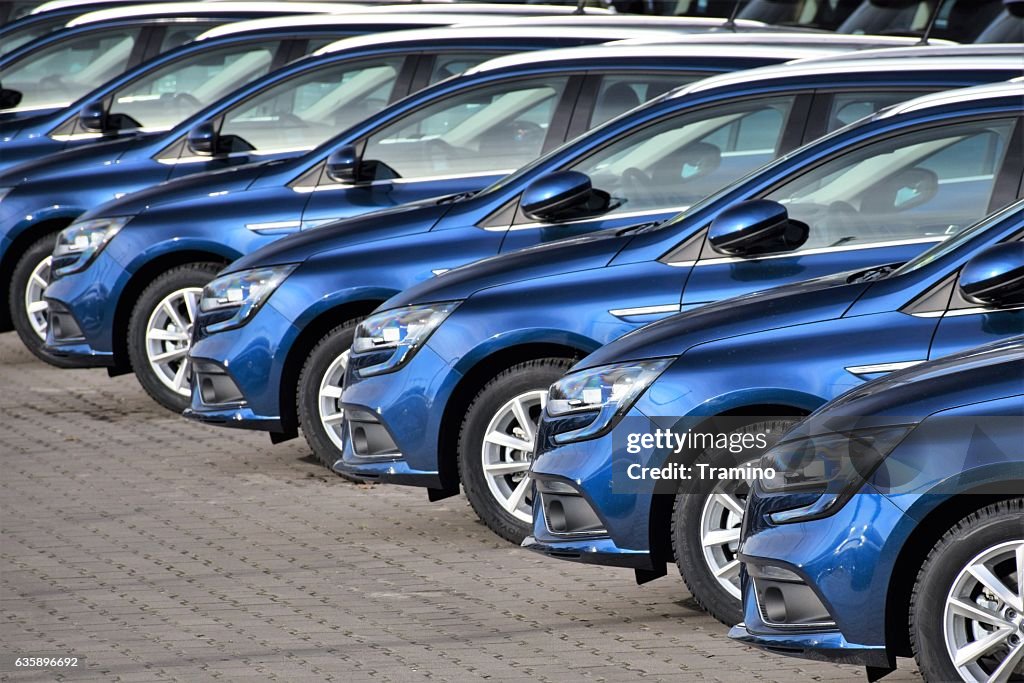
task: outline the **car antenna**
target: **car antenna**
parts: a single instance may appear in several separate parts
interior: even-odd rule
[[[939,14],[945,3],[945,0],[939,0],[936,4],[929,17],[929,18],[918,45],[929,45],[929,39],[933,30]]]
[[[736,20],[740,9],[744,4],[744,0],[736,0],[732,8],[730,15],[721,28],[734,32],[736,31]]]
[[[587,0],[577,0],[576,9],[573,14],[577,15],[581,15],[585,14],[585,9]]]

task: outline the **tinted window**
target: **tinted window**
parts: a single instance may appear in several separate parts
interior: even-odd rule
[[[6,54],[23,45],[37,38],[50,33],[63,27],[68,20],[67,16],[62,16],[46,21],[36,21],[17,30],[7,32],[0,36],[0,55]]]
[[[134,48],[141,33],[141,28],[119,28],[93,32],[55,43],[35,52],[0,72],[0,81],[6,89],[16,90],[23,95],[19,107],[46,106],[60,106],[68,104],[125,71]]]
[[[939,127],[895,136],[841,155],[779,188],[767,196],[787,205],[791,217],[811,225],[810,238],[803,248],[831,247],[862,242],[879,242],[953,234],[986,215],[999,169],[1013,128],[1013,121],[999,120]]]
[[[841,24],[861,2],[861,0],[750,0],[739,13],[738,18],[762,21],[770,24],[783,25],[794,25],[833,30]]]
[[[381,163],[400,177],[411,178],[472,173],[490,173],[513,169],[539,156],[559,102],[568,82],[566,77],[530,79],[478,88],[435,101],[375,134],[368,140],[363,158]]]
[[[115,93],[111,112],[125,114],[141,126],[162,129],[170,128],[226,94],[267,73],[273,61],[276,43],[234,46],[195,54],[158,69]]]
[[[240,105],[226,115],[221,134],[238,136],[260,151],[312,148],[384,108],[390,102],[395,83],[404,61],[404,57],[392,57],[353,63],[349,62],[322,69],[282,82]]]
[[[605,76],[602,80],[591,117],[590,127],[594,127],[669,91],[678,86],[697,80],[700,76],[689,76],[681,74],[655,76],[640,74],[617,76]]]
[[[893,92],[871,93],[860,92],[840,93],[833,96],[829,109],[827,124],[827,132],[839,129],[874,113],[884,108],[903,101],[923,93],[918,92]]]
[[[190,22],[186,24],[178,24],[168,25],[161,41],[159,52],[162,53],[185,44],[218,24],[215,22]]]
[[[438,54],[432,68],[428,83],[432,84],[461,73],[486,61],[506,53],[491,52],[482,53],[476,52],[474,53],[456,53]]]

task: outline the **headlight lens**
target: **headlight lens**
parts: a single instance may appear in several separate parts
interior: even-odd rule
[[[805,437],[778,444],[763,455],[760,463],[761,471],[774,470],[775,477],[759,479],[760,489],[768,494],[798,493],[820,495],[811,504],[771,514],[771,521],[778,523],[804,521],[825,517],[838,511],[875,472],[878,467],[914,427],[906,425],[900,425],[834,432]]]
[[[355,333],[352,348],[353,355],[374,353],[381,355],[381,359],[371,365],[362,366],[358,370],[359,376],[366,377],[382,374],[396,370],[409,361],[432,333],[451,314],[460,302],[442,302],[433,304],[413,305],[381,312],[370,316],[359,325]]]
[[[53,278],[84,270],[131,218],[130,216],[123,216],[88,220],[74,223],[59,233],[54,247],[52,268]]]
[[[558,443],[568,443],[598,437],[610,430],[622,415],[627,411],[658,376],[673,362],[674,358],[663,358],[629,363],[601,366],[570,374],[561,379],[550,387],[546,407],[547,414],[555,418],[576,413],[595,412],[594,420],[585,427],[555,435],[554,440]]]
[[[241,326],[250,319],[288,276],[297,268],[298,264],[284,265],[240,271],[219,277],[204,287],[199,310],[205,314],[213,314],[216,318],[204,324],[206,330],[212,333]]]

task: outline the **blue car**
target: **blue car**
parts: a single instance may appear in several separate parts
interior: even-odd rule
[[[675,86],[713,73],[778,60],[759,51],[734,60],[705,49],[616,47],[575,48],[499,58],[419,92],[354,126],[298,159],[187,179],[137,193],[87,214],[58,236],[46,300],[79,325],[55,330],[47,337],[46,352],[81,364],[131,368],[147,391],[160,403],[180,412],[189,402],[188,328],[202,289],[227,263],[290,232],[341,218],[437,196],[476,190],[562,143],[576,131],[613,116]],[[201,125],[188,143],[194,151],[245,149],[261,130],[229,118],[216,135],[214,127]],[[97,244],[102,235],[103,248],[83,252],[72,245],[81,233]],[[285,119],[285,132],[300,137],[305,129]],[[261,128],[280,145],[281,129]],[[570,29],[551,29],[563,37]]]
[[[207,291],[211,294],[269,268],[296,263],[265,307],[256,306],[227,325],[216,324],[231,310],[203,300],[193,356],[199,381],[194,383],[189,417],[225,426],[268,430],[275,441],[296,435],[299,425],[319,461],[329,466],[341,457],[344,440],[336,393],[355,322],[390,296],[441,271],[521,247],[609,227],[661,220],[770,160],[866,114],[921,92],[1005,77],[1017,70],[1018,58],[964,58],[973,48],[862,52],[854,59],[837,57],[716,77],[683,89],[613,121],[475,195],[443,202],[429,201],[283,239],[233,264]],[[616,200],[587,210],[591,218],[551,215],[550,220],[529,219],[516,205],[533,182],[558,184],[565,173],[591,173],[593,185]],[[856,70],[860,86],[851,90],[844,84],[844,75]],[[806,118],[818,123],[805,128]]]
[[[785,156],[668,220],[610,229],[481,261],[432,278],[388,300],[355,328],[339,408],[344,411],[344,456],[334,469],[349,476],[429,487],[432,500],[458,493],[460,482],[479,517],[506,539],[521,541],[531,529],[533,502],[527,475],[547,388],[578,359],[645,323],[735,296],[839,272],[907,260],[1017,198],[1024,164],[1019,154],[1024,83],[1009,83],[938,93],[896,105]],[[603,185],[591,163],[523,191],[517,199],[527,227],[555,216],[580,220],[603,196],[591,188]],[[584,560],[630,562],[646,573],[664,572],[672,551],[649,547],[645,510],[634,514],[614,506],[613,519],[625,514],[623,533],[582,554]],[[665,188],[613,152],[594,161],[620,171],[627,197]],[[544,458],[545,466],[580,462],[597,469],[594,496],[609,493],[596,440],[579,446],[586,458]],[[585,430],[577,418],[581,441],[600,434],[601,421]],[[531,231],[512,228],[505,242],[518,242]],[[726,210],[749,199],[754,208],[738,215]],[[299,260],[283,251],[273,263],[286,266]],[[745,322],[757,325],[759,304],[752,304]],[[329,383],[320,399],[326,402],[339,385]],[[758,377],[760,367],[744,368],[744,377]],[[610,504],[629,507],[621,495]],[[587,481],[589,469],[572,480]]]
[[[119,6],[144,4],[135,0],[90,0],[73,3],[61,3],[39,2],[34,0],[30,2],[0,2],[0,57],[36,39],[64,28],[70,20],[95,10]]]
[[[914,656],[925,681],[1018,681],[1024,679],[1024,445],[1024,338],[1017,338],[938,359],[876,380],[826,405],[767,454],[761,464],[776,471],[752,486],[740,554],[744,567],[744,621],[729,634],[737,640],[778,654],[866,666],[870,681],[895,670],[897,656]],[[995,297],[1024,302],[1021,242],[1003,246],[1017,268],[1016,282],[997,282],[981,299],[987,307]]]
[[[646,33],[613,29],[517,29],[496,27],[483,29],[424,30],[347,39],[321,49],[315,56],[296,62],[228,95],[161,134],[144,134],[70,150],[18,166],[0,175],[0,281],[11,282],[6,330],[14,327],[31,350],[49,360],[42,347],[47,315],[41,292],[49,276],[49,259],[57,233],[87,211],[127,194],[173,179],[180,182],[110,207],[118,218],[143,211],[150,205],[198,195],[210,203],[225,201],[209,193],[247,188],[256,176],[281,168],[280,161],[302,156],[340,131],[373,115],[412,92],[493,57],[513,52],[567,45],[591,44]],[[217,126],[222,144],[196,152],[189,141],[194,128]],[[276,189],[298,203],[292,210],[297,216],[309,197],[279,183]],[[232,171],[198,179],[181,181],[186,176],[217,170]],[[229,221],[231,212],[221,214]]]
[[[673,556],[695,599],[729,626],[740,621],[739,565],[736,554],[748,482],[741,479],[706,482],[633,480],[636,473],[622,472],[629,462],[656,469],[669,464],[746,467],[794,421],[866,379],[987,342],[1024,333],[1024,308],[1007,301],[980,306],[964,273],[1024,272],[1024,252],[1019,240],[1024,229],[1024,202],[1018,202],[899,267],[887,265],[837,274],[717,303],[663,320],[621,338],[592,354],[551,387],[539,428],[541,435],[531,476],[541,494],[534,499],[533,537],[525,543],[531,549],[566,560],[635,567],[641,579],[662,575]],[[659,428],[697,431],[718,421],[717,431],[763,433],[762,450],[630,450],[623,432],[641,434]],[[634,382],[629,399],[570,404],[618,372],[633,373]],[[760,211],[786,213],[782,206],[765,207],[766,200],[755,200],[722,213],[711,225],[712,235],[729,223],[735,228]],[[562,525],[558,512],[572,506],[575,512]],[[1005,265],[1014,252],[1019,260]]]

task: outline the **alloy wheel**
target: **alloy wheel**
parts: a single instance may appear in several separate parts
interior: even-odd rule
[[[702,509],[700,527],[702,552],[706,563],[714,577],[727,592],[738,600],[741,599],[740,586],[740,563],[737,556],[744,510],[745,501],[750,489],[751,482],[746,480],[731,480],[718,482],[709,494]]]
[[[52,256],[47,256],[32,269],[25,291],[25,308],[31,328],[39,338],[45,340],[48,324],[48,304],[42,296],[49,282]]]
[[[492,418],[486,429],[481,450],[483,473],[491,494],[506,511],[521,522],[532,523],[532,496],[527,471],[531,465],[540,415],[546,404],[547,392],[543,390],[534,390],[516,396],[501,407]]]
[[[1024,673],[1024,540],[1015,540],[998,544],[979,553],[962,569],[953,583],[945,602],[943,630],[947,652],[961,677],[968,682],[998,682],[1020,679]]]
[[[325,372],[320,383],[318,394],[319,398],[318,405],[319,418],[324,431],[334,446],[341,452],[344,447],[344,411],[341,405],[341,400],[344,379],[347,368],[350,351],[346,350],[337,357],[329,366]]]
[[[146,347],[147,357],[151,370],[164,385],[179,395],[189,396],[191,389],[191,373],[190,362],[187,355],[191,345],[192,331],[202,287],[189,287],[173,292],[160,301],[149,318],[146,328]]]

